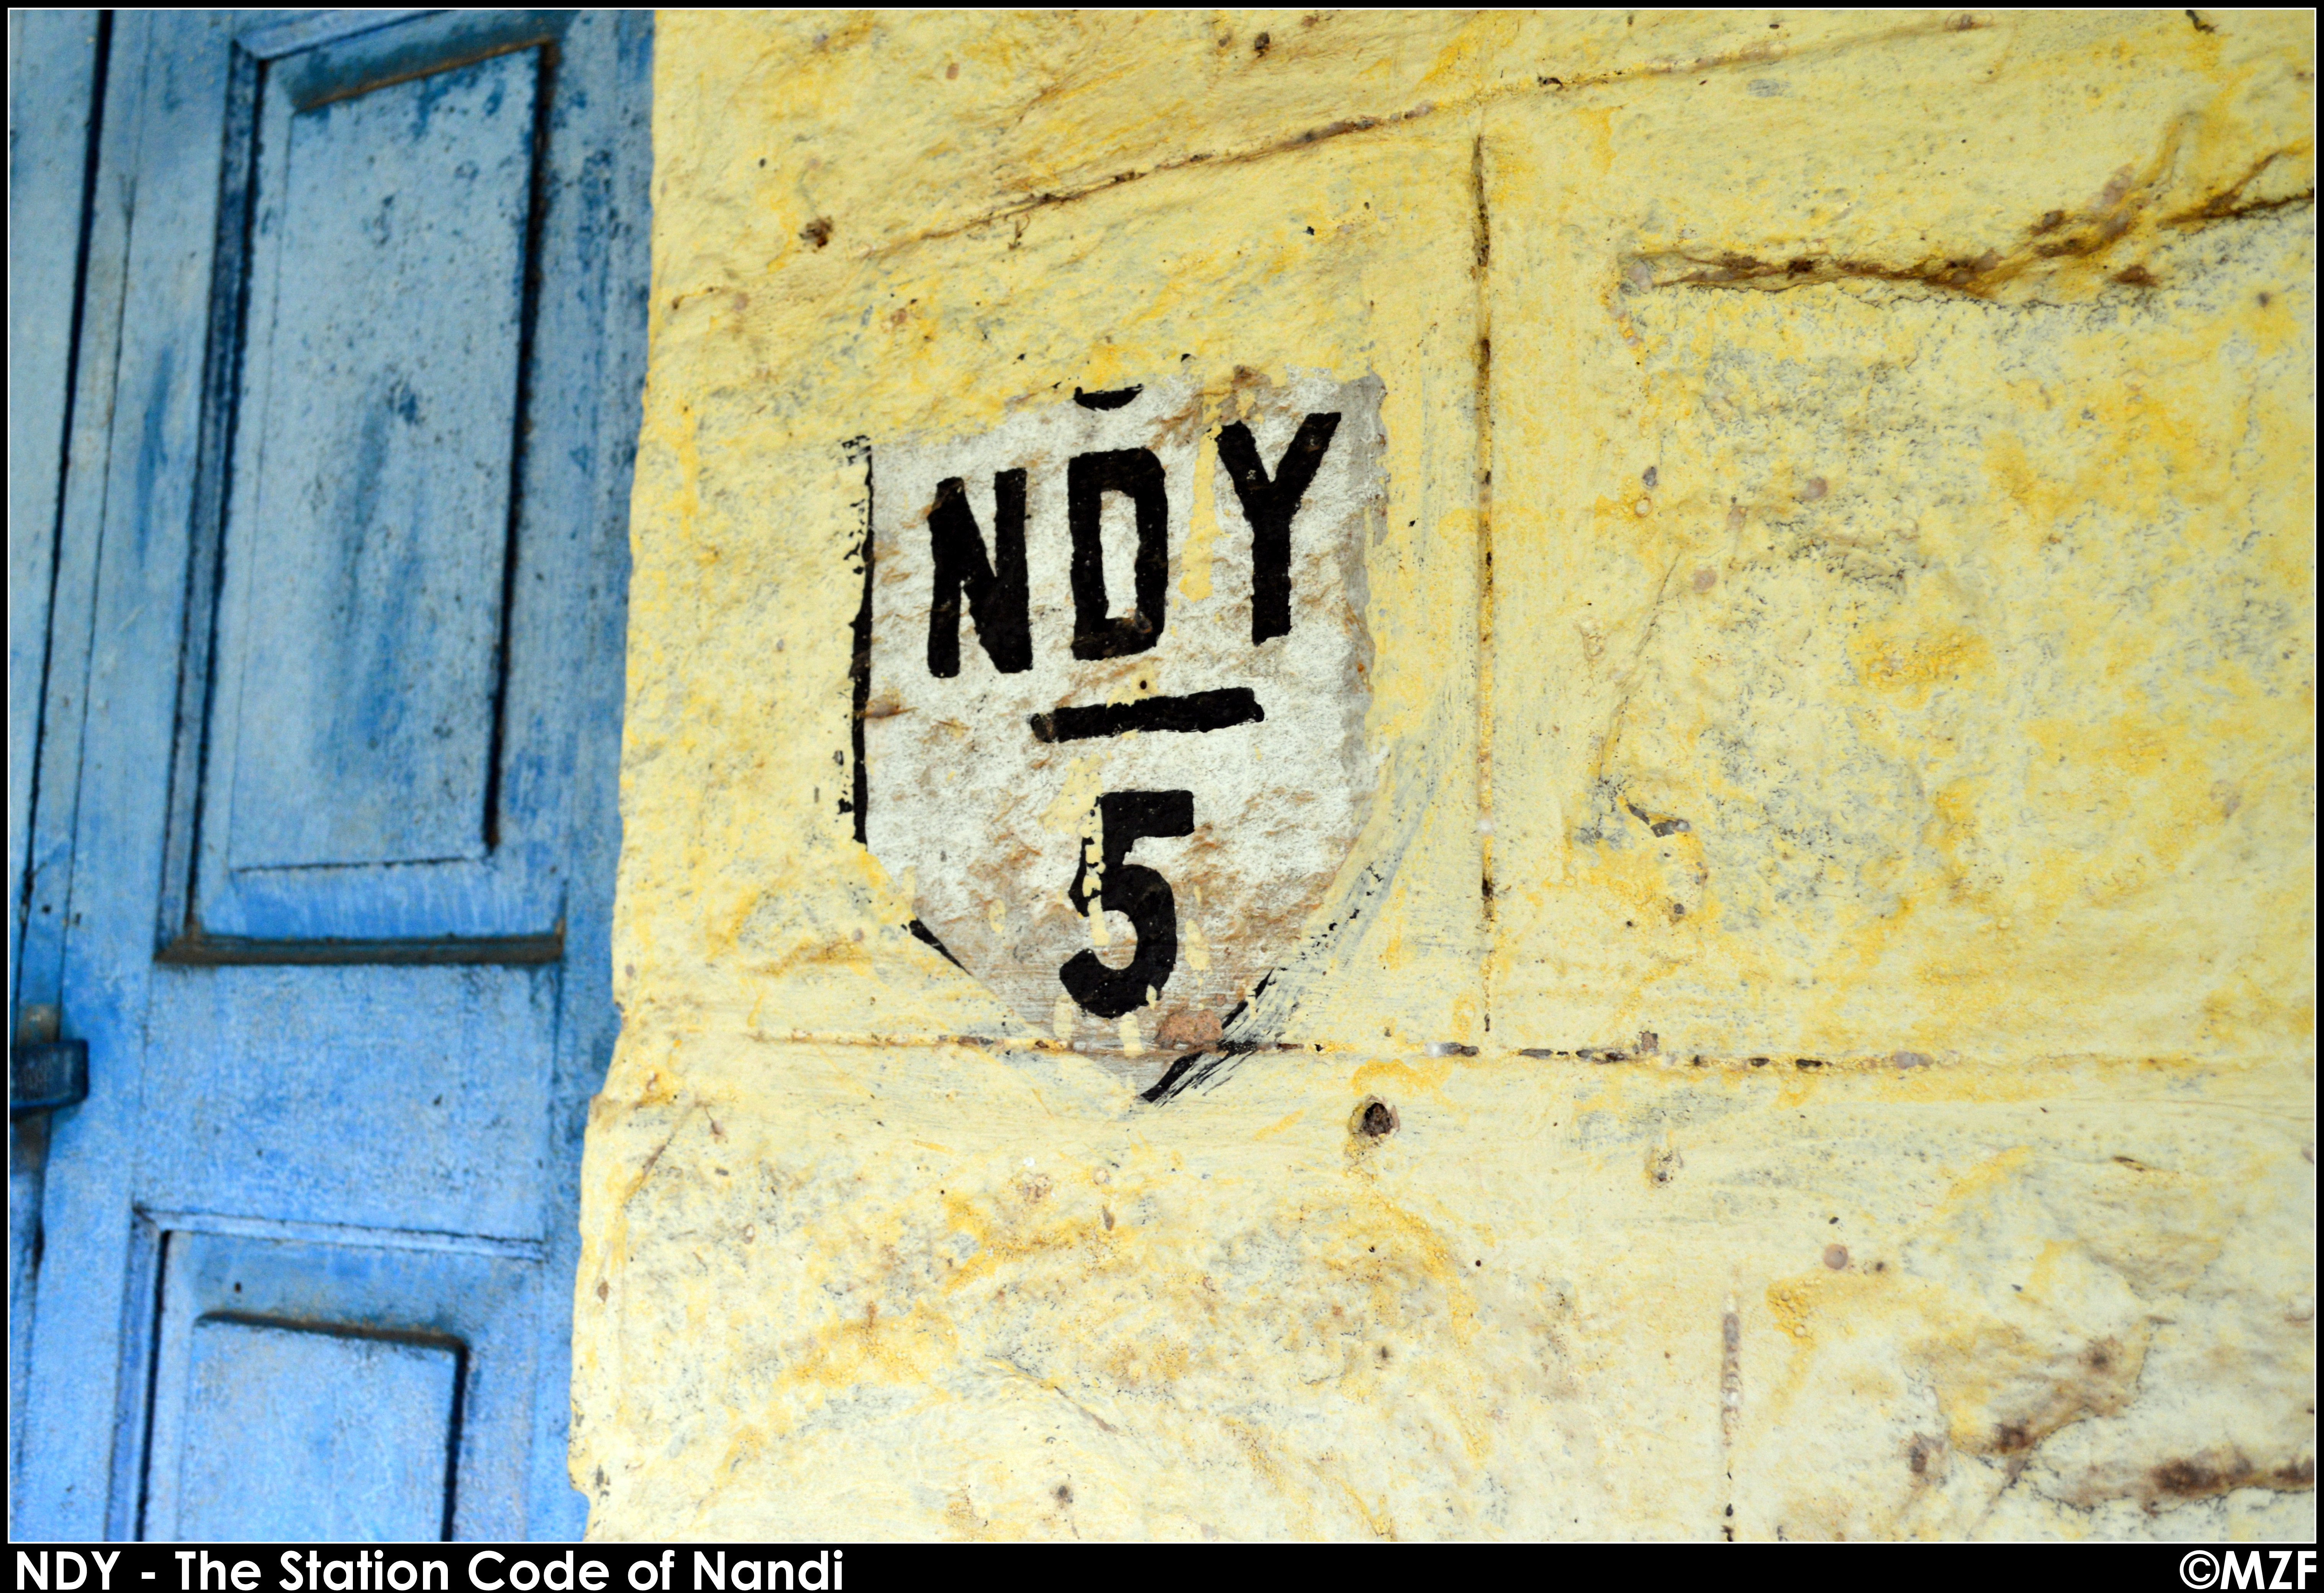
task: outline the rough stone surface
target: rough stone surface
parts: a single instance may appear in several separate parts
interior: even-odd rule
[[[2314,1529],[2313,21],[2303,14],[2090,14],[669,15],[658,36],[653,355],[637,476],[617,983],[626,1029],[589,1129],[575,1346],[574,1472],[600,1536],[2313,1536]],[[1352,840],[1233,1031],[1253,1044],[1147,1103],[1140,1073],[947,962],[908,933],[922,888],[854,840],[853,665],[863,475],[846,442],[987,437],[1038,401],[1183,375],[1206,417],[1250,382],[1377,382],[1381,505],[1360,582],[1370,668]]]

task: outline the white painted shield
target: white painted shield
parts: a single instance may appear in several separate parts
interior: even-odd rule
[[[982,437],[874,444],[868,652],[857,683],[865,802],[859,833],[913,900],[922,930],[1035,1029],[1143,1073],[1241,1036],[1234,1019],[1260,981],[1289,955],[1352,846],[1374,785],[1362,731],[1370,694],[1362,559],[1384,514],[1379,382],[1299,377],[1276,384],[1240,371],[1222,398],[1183,376],[1103,392],[1042,395]]]

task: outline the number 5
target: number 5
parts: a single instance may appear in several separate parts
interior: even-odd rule
[[[1102,1019],[1113,1020],[1148,1003],[1149,991],[1164,989],[1176,967],[1177,950],[1175,898],[1169,883],[1153,870],[1125,861],[1139,839],[1188,836],[1194,832],[1192,792],[1179,790],[1107,792],[1098,798],[1102,834],[1102,887],[1095,897],[1100,908],[1124,914],[1137,931],[1137,952],[1131,962],[1120,969],[1111,968],[1087,949],[1079,952],[1059,969],[1061,982],[1079,1007]],[[1076,910],[1086,916],[1091,909],[1086,845],[1067,897]]]

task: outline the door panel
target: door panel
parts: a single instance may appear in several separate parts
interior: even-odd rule
[[[563,1471],[580,1124],[614,1038],[606,940],[614,856],[628,484],[642,363],[650,18],[638,14],[143,14],[116,23],[97,186],[136,196],[118,251],[124,302],[106,447],[67,476],[63,551],[96,572],[54,631],[92,636],[75,809],[34,817],[67,834],[55,969],[65,1032],[89,1044],[90,1097],[55,1117],[15,1525],[32,1536],[572,1535],[584,1512]]]
[[[142,1227],[141,1242],[155,1251],[161,1298],[140,1536],[149,1539],[239,1538],[417,1539],[521,1535],[540,1250],[427,1235],[154,1213]]]
[[[263,94],[248,338],[237,442],[222,627],[221,771],[209,797],[228,818],[219,862],[233,871],[319,865],[468,861],[483,858],[498,668],[540,46],[298,108],[281,73],[268,73]]]
[[[463,1359],[459,1345],[333,1332],[303,1325],[212,1315],[197,1321],[192,1334],[173,1536],[243,1542],[290,1538],[372,1541],[422,1540],[443,1536],[448,1461]]]
[[[200,529],[195,602],[216,602],[216,629],[193,649],[173,807],[167,959],[179,962],[396,960],[549,962],[558,954],[575,723],[565,700],[594,579],[571,529],[600,508],[607,151],[589,139],[591,48],[604,28],[583,14],[523,13],[435,14],[318,41],[312,23],[244,32],[232,50],[212,339],[241,358],[213,362],[217,508]]]

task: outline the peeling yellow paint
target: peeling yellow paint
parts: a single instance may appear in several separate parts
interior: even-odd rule
[[[572,1464],[599,1536],[2313,1536],[2314,1525],[2314,485],[2313,21],[2296,14],[669,14],[658,32],[651,363],[638,456],[615,978],[624,1036],[587,1130]],[[1071,1049],[1095,1022],[1023,1023],[906,930],[912,894],[853,841],[850,668],[864,505],[849,440],[968,435],[1062,394],[1185,371],[1208,429],[1250,391],[1306,371],[1381,381],[1387,511],[1363,560],[1377,790],[1353,856],[1246,1020],[1257,1046],[1161,1106]],[[1220,517],[1206,447],[1176,590],[1208,594]],[[1080,836],[1100,786],[1094,762],[1048,816]]]

